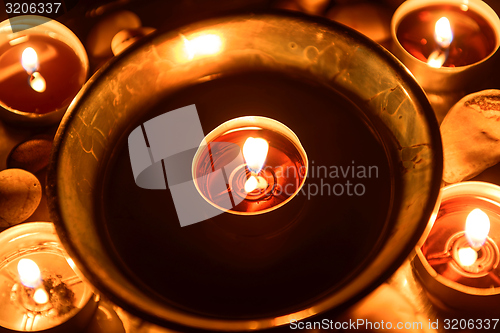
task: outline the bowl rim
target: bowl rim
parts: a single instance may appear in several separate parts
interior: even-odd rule
[[[393,260],[388,269],[368,283],[358,293],[339,305],[332,307],[327,297],[303,310],[285,316],[254,319],[229,319],[205,317],[174,308],[170,318],[162,318],[137,307],[100,281],[99,278],[87,264],[69,239],[68,231],[63,221],[58,192],[58,172],[56,167],[63,147],[67,130],[75,116],[78,105],[93,91],[93,83],[106,75],[113,67],[130,54],[161,34],[154,33],[109,61],[94,74],[76,96],[61,122],[56,135],[48,169],[46,189],[50,214],[62,243],[81,271],[92,284],[114,303],[128,312],[151,322],[171,329],[183,331],[187,329],[197,332],[216,331],[245,331],[272,328],[288,324],[292,318],[300,320],[320,314],[324,316],[336,315],[364,297],[385,281],[402,265],[414,248],[427,226],[428,220],[421,220],[411,238],[399,255]],[[434,148],[431,183],[428,200],[422,209],[424,217],[430,217],[433,211],[440,191],[443,166],[442,144],[438,123],[433,110],[423,90],[408,69],[393,55],[383,47],[355,30],[341,24],[322,17],[313,17],[302,13],[283,11],[261,11],[249,13],[223,15],[193,23],[168,31],[161,31],[162,34],[169,34],[180,29],[195,26],[208,26],[222,19],[226,22],[236,19],[246,18],[261,19],[271,17],[298,20],[302,23],[319,25],[333,32],[349,36],[368,46],[377,56],[390,65],[410,89],[420,104],[422,113],[429,126],[430,143]]]

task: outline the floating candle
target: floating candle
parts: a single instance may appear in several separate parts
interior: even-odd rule
[[[256,214],[268,212],[281,206],[292,199],[298,192],[304,183],[307,172],[307,156],[297,136],[287,127],[278,121],[269,118],[252,116],[233,119],[221,125],[208,134],[194,158],[193,163],[193,178],[200,193],[209,203],[225,211],[237,214]],[[226,168],[226,174],[213,172],[233,160],[241,148],[243,160],[232,168]],[[228,187],[221,192],[220,184],[224,184],[223,188]]]

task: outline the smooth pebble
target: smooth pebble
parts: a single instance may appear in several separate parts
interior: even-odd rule
[[[8,227],[24,221],[30,217],[37,208],[41,200],[42,194],[42,189],[39,180],[30,172],[20,169],[7,169],[0,172],[0,227]]]

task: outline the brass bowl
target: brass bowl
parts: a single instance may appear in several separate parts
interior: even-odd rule
[[[73,103],[58,130],[48,176],[48,193],[50,210],[61,240],[82,272],[100,291],[114,302],[132,313],[164,326],[185,330],[189,328],[218,331],[241,331],[270,328],[285,325],[292,319],[298,320],[321,314],[333,316],[374,289],[396,271],[414,247],[424,230],[435,206],[442,178],[442,148],[438,125],[429,103],[421,88],[405,67],[385,49],[357,32],[329,20],[298,15],[282,15],[263,13],[212,19],[151,37],[118,57],[92,77]],[[239,316],[204,314],[179,306],[157,295],[140,281],[134,279],[116,256],[103,231],[101,181],[116,145],[130,133],[131,127],[141,116],[143,111],[152,108],[179,87],[185,87],[196,82],[216,79],[221,72],[257,70],[300,73],[341,93],[359,106],[370,118],[374,119],[391,133],[390,145],[394,146],[393,169],[401,179],[399,204],[393,207],[383,241],[358,271],[308,302],[259,316]],[[190,56],[185,50],[185,39],[203,34],[218,34],[225,45],[217,55]],[[271,213],[259,215],[264,219]],[[152,247],[161,248],[162,244],[156,244]]]

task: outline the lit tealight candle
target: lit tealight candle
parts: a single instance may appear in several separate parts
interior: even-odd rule
[[[500,254],[497,242],[500,235],[500,187],[491,184],[479,182],[463,182],[446,187],[442,189],[442,200],[436,220],[427,238],[421,247],[416,248],[417,255],[414,261],[416,271],[427,291],[439,301],[438,307],[442,302],[451,309],[473,311],[489,311],[500,307]]]
[[[77,37],[65,26],[55,21],[43,17],[26,15],[13,18],[0,23],[0,114],[5,119],[16,122],[47,124],[59,120],[67,107],[85,82],[88,70],[88,59],[84,48]]]
[[[391,28],[394,54],[406,65],[415,76],[417,80],[427,92],[448,92],[466,90],[483,82],[490,72],[494,56],[500,44],[500,21],[497,15],[487,4],[479,0],[471,0],[466,2],[459,0],[408,0],[397,9],[392,19]]]
[[[6,230],[0,234],[0,332],[38,331],[51,332],[72,332],[81,330],[89,321],[97,306],[91,286],[81,278],[73,262],[64,251],[59,243],[52,223],[28,223],[16,226]]]
[[[196,187],[203,198],[212,205],[220,209],[234,214],[251,215],[268,212],[282,206],[296,195],[304,183],[307,172],[307,156],[298,139],[290,129],[278,121],[263,117],[241,117],[227,122],[219,126],[206,136],[197,152],[193,161],[193,177]],[[225,172],[217,172],[223,168]]]

